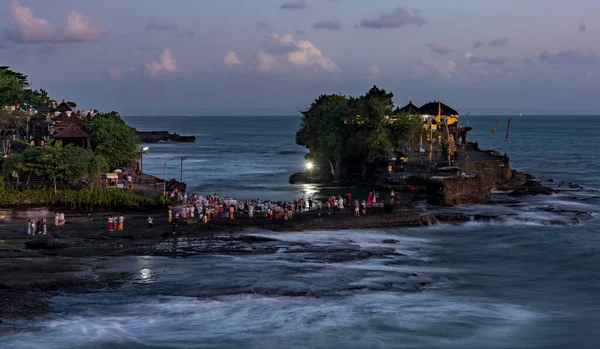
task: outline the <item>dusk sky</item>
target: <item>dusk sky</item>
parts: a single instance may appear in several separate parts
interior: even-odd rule
[[[375,84],[395,93],[395,103],[401,106],[411,100],[417,105],[439,99],[460,111],[497,110],[531,111],[548,110],[600,114],[600,24],[600,1],[596,0],[442,0],[368,0],[101,0],[0,0],[0,64],[29,75],[33,88],[46,88],[53,98],[77,101],[81,107],[120,111],[124,114],[294,114],[323,93],[362,94]]]

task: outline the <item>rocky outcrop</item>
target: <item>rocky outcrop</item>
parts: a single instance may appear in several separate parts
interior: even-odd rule
[[[454,176],[433,176],[428,179],[426,188],[427,194],[427,203],[434,205],[451,206],[464,204],[485,203],[489,201],[491,196],[491,191],[495,182],[490,177],[478,175],[458,175]]]
[[[141,143],[146,143],[169,142],[195,142],[195,136],[183,136],[176,134],[178,133],[171,134],[167,131],[151,131],[147,132],[143,131],[136,131],[136,134],[140,140]]]
[[[551,188],[543,186],[542,182],[538,179],[529,179],[520,187],[515,190],[508,195],[517,197],[520,196],[546,195],[551,195],[555,192]]]

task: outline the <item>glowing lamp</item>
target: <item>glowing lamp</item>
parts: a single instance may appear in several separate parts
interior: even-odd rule
[[[313,163],[311,162],[307,162],[306,164],[306,168],[309,170],[311,170],[313,167]]]

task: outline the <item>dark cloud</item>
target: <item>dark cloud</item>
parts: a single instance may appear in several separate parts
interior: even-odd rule
[[[469,60],[470,63],[481,63],[491,65],[502,65],[510,61],[511,60],[510,58],[496,57],[471,57]]]
[[[149,23],[147,24],[146,28],[147,30],[166,31],[178,31],[179,29],[178,25],[174,23],[166,22],[162,22],[155,19],[154,19]]]
[[[588,28],[586,24],[584,22],[580,22],[582,23],[579,23],[578,28],[581,33],[583,33],[587,32]]]
[[[4,43],[0,42],[0,50],[5,49],[7,49],[11,47],[11,46]]]
[[[485,42],[483,41],[475,41],[473,45],[473,49],[477,49],[485,46]]]
[[[318,29],[338,30],[341,29],[341,25],[339,21],[331,19],[328,19],[319,21],[313,23],[313,28]]]
[[[589,49],[584,50],[568,50],[556,52],[552,52],[546,51],[540,54],[539,58],[541,62],[552,64],[570,64],[577,65],[596,64],[600,64],[600,55],[596,51]]]
[[[412,14],[401,7],[399,7],[393,11],[384,13],[379,13],[377,17],[373,19],[364,18],[357,26],[361,28],[376,29],[386,29],[397,28],[409,25],[415,25],[420,26],[428,22],[427,20],[417,14]]]
[[[285,10],[300,10],[307,9],[309,6],[306,0],[299,0],[295,1],[290,1],[283,3],[280,7],[280,9]]]
[[[295,31],[295,35],[299,36],[303,36],[306,35],[306,31],[305,30],[297,29]]]
[[[489,42],[489,45],[492,47],[506,47],[508,44],[508,39],[506,38],[499,38]]]
[[[533,61],[531,59],[527,58],[526,58],[522,61],[526,64],[533,64]]]
[[[426,45],[431,51],[440,54],[447,54],[455,52],[455,50],[443,46],[443,45],[436,43],[431,43]]]

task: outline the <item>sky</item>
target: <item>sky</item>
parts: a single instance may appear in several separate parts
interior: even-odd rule
[[[338,93],[356,96],[363,94],[374,85],[394,93],[396,105],[403,106],[412,100],[417,106],[432,100],[440,100],[462,112],[501,113],[600,113],[600,23],[600,0],[427,0],[52,0],[0,0],[0,63],[28,75],[33,88],[45,88],[53,98],[77,101],[80,107],[119,111],[125,115],[205,114],[222,115],[296,114],[321,94]]]

